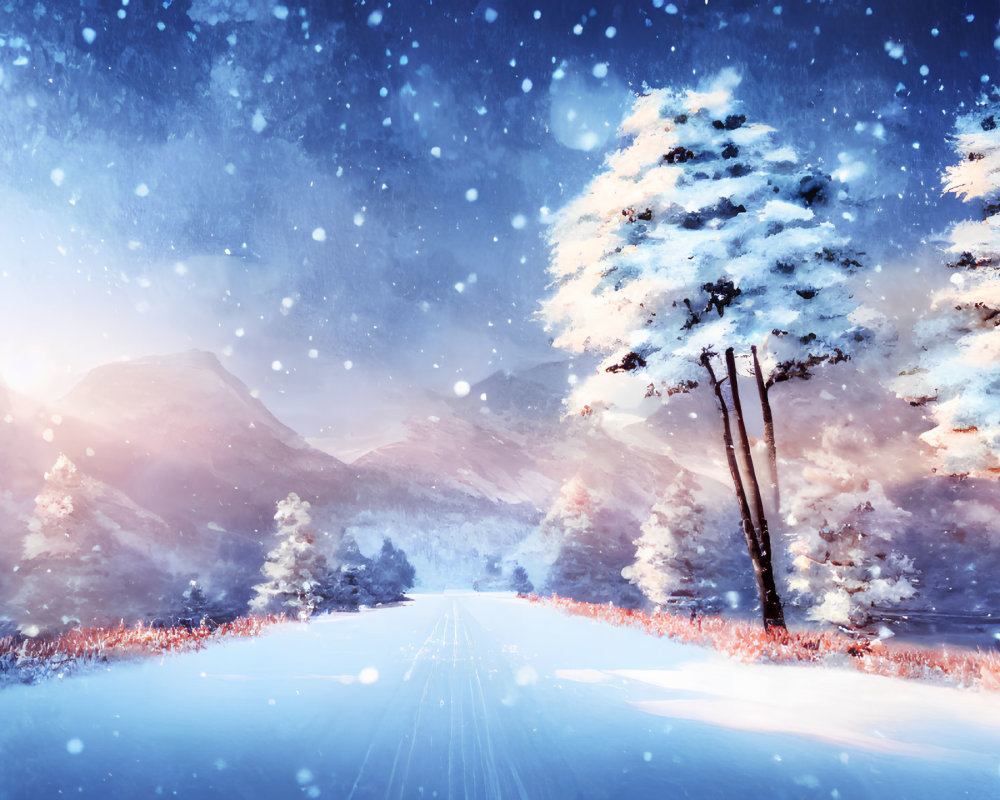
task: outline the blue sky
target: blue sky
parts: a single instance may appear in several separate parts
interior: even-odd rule
[[[744,76],[739,92],[747,115],[776,127],[780,139],[841,181],[858,206],[852,235],[891,276],[921,266],[927,292],[948,278],[932,240],[946,225],[973,210],[940,195],[940,170],[953,159],[946,139],[957,112],[1000,81],[998,11],[992,2],[738,2],[536,3],[494,2],[361,3],[181,2],[148,5],[88,1],[77,4],[16,3],[0,12],[0,153],[6,162],[0,178],[0,371],[14,388],[57,395],[88,368],[114,359],[200,347],[214,352],[284,420],[308,436],[348,436],[403,418],[427,390],[449,394],[455,384],[561,357],[533,315],[547,285],[544,219],[583,188],[615,144],[614,129],[642,85],[689,87],[729,66]]]

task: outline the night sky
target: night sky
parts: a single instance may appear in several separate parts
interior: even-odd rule
[[[956,114],[1000,83],[1000,13],[995,2],[842,0],[573,2],[314,2],[85,0],[79,3],[12,2],[0,10],[0,370],[12,388],[56,397],[92,366],[116,359],[199,348],[214,351],[283,420],[304,434],[346,445],[408,416],[427,390],[451,395],[454,384],[562,358],[534,314],[547,288],[545,220],[583,188],[615,146],[615,128],[642,86],[694,87],[728,66],[739,73],[744,114],[777,128],[776,138],[845,184],[856,210],[848,232],[897,288],[905,274],[908,295],[873,287],[871,303],[912,308],[948,278],[934,237],[974,209],[940,193],[942,169],[954,159],[948,140]]]

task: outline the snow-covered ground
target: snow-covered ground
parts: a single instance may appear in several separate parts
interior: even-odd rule
[[[334,615],[276,629],[255,640],[231,642],[204,652],[127,665],[102,673],[0,691],[0,798],[96,797],[281,798],[724,798],[987,798],[1000,796],[1000,696],[858,674],[850,669],[740,665],[708,651],[577,618],[505,595],[447,594],[418,596],[413,603],[366,613]]]

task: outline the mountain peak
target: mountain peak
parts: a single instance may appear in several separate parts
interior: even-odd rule
[[[91,422],[119,427],[124,423],[143,421],[152,424],[166,419],[175,427],[214,425],[227,421],[241,426],[266,427],[281,440],[291,444],[301,439],[296,433],[276,419],[241,380],[227,370],[215,354],[204,350],[191,350],[175,354],[154,355],[107,364],[91,370],[58,404],[60,410]]]

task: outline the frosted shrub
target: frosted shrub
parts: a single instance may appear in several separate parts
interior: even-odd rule
[[[232,637],[254,637],[272,626],[286,621],[282,615],[243,617],[212,627],[203,624],[198,626],[155,627],[138,623],[132,627],[121,625],[111,628],[78,628],[57,636],[37,638],[0,637],[0,688],[9,683],[37,683],[49,678],[62,677],[119,660],[126,660],[140,656],[162,656],[168,653],[194,652],[203,649],[212,642],[220,642]]]
[[[644,612],[582,602],[558,596],[543,598],[532,596],[529,601],[550,605],[569,614],[582,616],[613,625],[638,629],[648,634],[712,648],[744,663],[821,663],[828,660],[841,665],[846,657],[854,667],[863,672],[901,678],[948,682],[962,686],[980,687],[992,691],[1000,691],[1000,653],[904,647],[887,647],[882,641],[861,639],[825,632],[800,632],[781,629],[762,630],[749,624],[716,617],[691,618],[673,613],[648,614]]]

